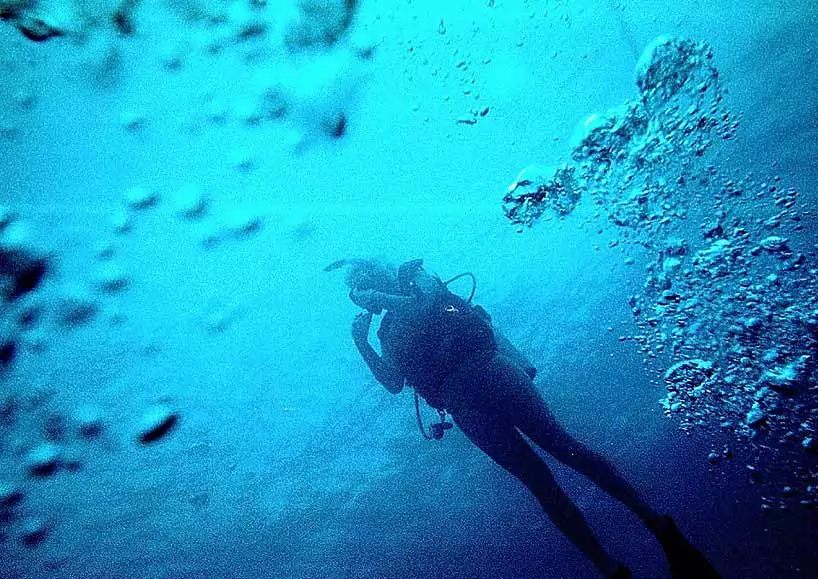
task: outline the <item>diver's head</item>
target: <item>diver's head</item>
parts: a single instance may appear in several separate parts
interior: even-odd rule
[[[327,266],[324,271],[332,271],[346,266],[345,283],[353,291],[374,290],[386,293],[397,294],[400,290],[396,271],[394,267],[378,260],[372,259],[353,258],[339,260]]]
[[[420,294],[427,295],[434,293],[443,285],[440,279],[436,276],[431,274],[424,269],[422,259],[416,259],[403,263],[398,270],[397,277],[400,289],[400,293],[406,295],[416,295]]]
[[[346,285],[353,291],[373,290],[394,295],[400,294],[409,296],[421,294],[431,294],[445,285],[438,277],[429,273],[422,267],[423,259],[417,259],[405,262],[397,270],[389,264],[373,259],[352,258],[339,260],[332,263],[325,267],[325,271],[332,271],[343,267],[347,268],[345,278]]]

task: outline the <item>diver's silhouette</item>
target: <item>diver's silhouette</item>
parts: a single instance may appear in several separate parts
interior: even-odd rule
[[[405,263],[396,271],[374,260],[345,260],[329,265],[327,271],[350,264],[347,276],[351,300],[368,311],[357,315],[351,327],[354,343],[376,379],[390,392],[397,394],[407,383],[434,408],[447,411],[467,437],[498,464],[518,478],[530,490],[550,519],[587,557],[605,577],[619,579],[631,577],[630,571],[606,552],[574,503],[557,483],[547,465],[524,439],[523,434],[553,457],[581,473],[636,514],[659,541],[667,555],[673,579],[714,579],[720,577],[703,555],[684,538],[670,517],[657,514],[606,458],[577,441],[558,423],[532,381],[537,371],[527,358],[494,328],[486,311],[451,293],[444,282],[424,270],[420,259]],[[385,311],[377,334],[381,344],[381,355],[367,342],[372,317]],[[439,426],[435,438],[443,435]]]

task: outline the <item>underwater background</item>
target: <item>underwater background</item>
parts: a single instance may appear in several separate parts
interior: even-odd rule
[[[417,257],[445,280],[467,270],[477,277],[475,300],[538,368],[537,384],[560,421],[581,440],[604,454],[730,578],[818,578],[818,381],[818,263],[816,229],[818,122],[818,7],[812,2],[587,1],[269,0],[0,0],[0,491],[0,577],[7,578],[594,578],[598,573],[548,520],[527,490],[452,428],[439,442],[421,438],[410,392],[392,396],[374,380],[352,344],[349,325],[357,312],[341,274],[323,269],[338,259],[374,257],[395,265]],[[562,486],[577,503],[605,546],[639,578],[670,577],[659,546],[631,513],[581,476],[547,458]],[[420,405],[427,426],[437,413]],[[467,297],[467,280],[450,287]]]

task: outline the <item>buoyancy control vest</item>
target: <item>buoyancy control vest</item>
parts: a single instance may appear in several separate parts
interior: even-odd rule
[[[384,353],[394,360],[409,384],[432,406],[439,409],[446,408],[446,379],[464,363],[490,356],[498,347],[487,314],[481,307],[472,305],[444,287],[436,296],[416,296],[416,306],[402,311],[389,311],[383,318],[378,334]]]

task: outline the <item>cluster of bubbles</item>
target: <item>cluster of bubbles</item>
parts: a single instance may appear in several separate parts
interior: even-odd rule
[[[707,459],[714,465],[741,455],[752,481],[766,486],[761,508],[813,507],[818,501],[818,378],[814,352],[818,341],[818,281],[815,249],[801,249],[809,244],[807,222],[816,217],[794,189],[783,186],[779,175],[765,181],[750,174],[740,179],[707,163],[706,154],[716,141],[734,138],[738,125],[724,103],[725,94],[708,45],[683,38],[660,37],[648,46],[635,68],[640,98],[584,121],[573,143],[570,163],[555,168],[530,167],[523,170],[503,198],[505,215],[520,229],[531,226],[547,213],[564,216],[572,212],[583,196],[589,197],[618,233],[609,246],[641,246],[648,252],[647,276],[642,291],[628,300],[640,333],[619,339],[638,343],[650,368],[662,361],[669,365],[662,375],[668,393],[661,403],[666,413],[678,418],[682,431],[700,428],[730,442],[714,447]]]

